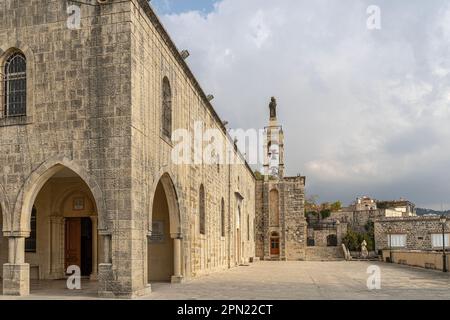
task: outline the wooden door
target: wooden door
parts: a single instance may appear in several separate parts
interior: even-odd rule
[[[66,218],[65,233],[65,267],[67,271],[68,266],[72,265],[76,265],[81,268],[81,218]]]
[[[270,253],[272,255],[279,255],[280,251],[279,250],[279,238],[271,238],[271,242]]]

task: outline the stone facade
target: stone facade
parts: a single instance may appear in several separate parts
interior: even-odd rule
[[[305,260],[306,234],[306,230],[307,224],[304,215],[304,199],[305,177],[286,177],[281,180],[267,181],[259,180],[256,184],[256,201],[257,205],[256,210],[256,256],[265,260]],[[269,195],[272,190],[277,190],[279,209],[279,219],[274,219],[270,217],[274,214],[270,209],[270,200]],[[271,237],[276,234],[279,236],[279,254],[271,253]],[[279,223],[274,223],[274,220],[279,221]]]
[[[406,235],[406,242],[404,247],[400,248],[392,248],[395,250],[440,250],[443,248],[433,248],[431,236],[433,234],[442,234],[442,225],[439,221],[439,217],[422,217],[418,216],[416,217],[384,218],[375,221],[375,246],[376,250],[389,249],[389,235]],[[447,219],[445,230],[446,234],[450,233],[450,221]]]
[[[150,290],[149,273],[162,267],[171,269],[174,282],[248,262],[255,254],[255,177],[236,148],[231,148],[230,156],[238,159],[236,164],[212,164],[176,165],[170,158],[175,144],[161,134],[163,79],[169,79],[172,95],[172,129],[184,128],[192,134],[196,122],[203,122],[204,129],[213,128],[220,130],[223,141],[233,144],[222,123],[162,25],[145,0],[110,0],[98,5],[81,5],[81,30],[67,29],[67,2],[62,0],[0,0],[0,66],[3,70],[7,58],[14,52],[21,52],[26,58],[27,113],[20,117],[0,117],[0,201],[3,235],[0,239],[0,261],[5,263],[3,269],[3,294],[27,295],[29,291],[29,274],[36,268],[39,279],[52,279],[64,276],[64,242],[69,218],[92,217],[92,237],[98,238],[98,244],[92,243],[94,254],[89,258],[98,260],[98,275],[93,274],[97,279],[101,296],[130,297],[144,294]],[[153,236],[154,216],[164,223],[162,242],[171,249],[170,265],[154,266],[152,254],[159,251],[148,245]],[[87,212],[78,212],[72,216],[61,203],[61,197],[71,197],[81,192],[85,195]],[[30,216],[33,205],[37,205],[37,253],[25,253],[25,238],[30,236]],[[200,232],[199,191],[202,185],[205,191],[205,232]],[[301,212],[301,203],[289,199],[290,212]],[[302,182],[298,180],[281,189],[302,190]],[[154,215],[154,207],[167,213],[164,219]],[[6,108],[2,97],[0,109]],[[162,201],[154,195],[160,191]]]
[[[325,221],[335,221],[337,220],[342,223],[346,224],[353,229],[360,232],[364,232],[366,224],[370,221],[374,221],[379,218],[385,217],[385,209],[377,209],[375,210],[358,210],[360,211],[352,210],[348,210],[350,211],[345,210],[333,212],[331,214]]]

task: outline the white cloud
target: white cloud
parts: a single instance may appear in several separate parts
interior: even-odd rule
[[[371,192],[374,196],[393,198],[404,196],[420,204],[440,203],[450,198],[450,170],[443,164],[450,163],[450,21],[450,6],[444,1],[436,0],[430,3],[409,1],[380,1],[382,20],[382,30],[369,31],[366,27],[368,1],[298,0],[221,0],[210,14],[195,12],[164,16],[163,20],[181,49],[189,49],[191,57],[187,60],[206,92],[215,94],[214,102],[218,113],[234,127],[263,127],[267,123],[269,98],[273,95],[279,99],[279,117],[284,127],[286,138],[287,171],[291,174],[307,174],[308,192],[321,195],[324,200],[340,199],[347,202],[357,195]]]

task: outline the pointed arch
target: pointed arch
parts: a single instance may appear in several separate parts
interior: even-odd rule
[[[149,211],[149,229],[151,228],[152,216],[152,211],[155,194],[157,186],[161,182],[163,188],[166,195],[169,209],[170,229],[170,234],[181,236],[182,232],[181,227],[181,214],[179,193],[173,179],[171,173],[165,171],[160,174],[158,179],[155,179],[153,186],[150,192]]]
[[[94,201],[98,214],[99,224],[98,229],[107,229],[105,218],[105,207],[104,200],[101,189],[93,177],[87,173],[87,171],[73,161],[66,158],[54,158],[46,161],[30,174],[20,191],[14,207],[14,212],[13,227],[11,232],[13,236],[28,236],[30,231],[30,221],[33,204],[39,192],[47,181],[55,174],[65,168],[69,169],[79,176],[89,188],[95,201]]]

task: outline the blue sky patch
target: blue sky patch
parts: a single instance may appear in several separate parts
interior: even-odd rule
[[[199,11],[203,13],[210,13],[214,8],[214,4],[219,0],[152,0],[151,3],[152,7],[160,14],[176,14],[189,11]]]

